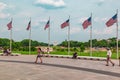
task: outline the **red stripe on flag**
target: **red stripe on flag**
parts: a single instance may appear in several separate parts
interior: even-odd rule
[[[68,20],[61,24],[61,27],[62,29],[68,26],[69,26],[69,18]]]
[[[45,30],[49,27],[49,23],[48,25],[47,23],[44,29]]]
[[[88,18],[88,19],[84,21],[82,25],[84,30],[85,29],[90,25],[91,25],[91,17]]]
[[[49,19],[44,28],[45,31],[50,25],[49,22],[51,21]]]
[[[113,25],[113,24],[117,22],[117,14],[116,14],[106,22],[107,27],[109,27]]]
[[[31,26],[31,22],[30,20],[26,29],[27,30],[29,30]]]
[[[91,21],[90,23],[87,19],[86,21],[84,21],[82,25],[85,30],[90,24],[91,26]]]
[[[8,30],[11,30],[12,26],[12,21],[11,21],[7,24]]]
[[[113,24],[117,22],[117,19],[113,20],[112,17],[110,20],[106,22],[107,27],[109,27],[113,25]]]

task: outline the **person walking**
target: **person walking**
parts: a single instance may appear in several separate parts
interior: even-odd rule
[[[38,59],[39,58],[41,62],[39,63],[42,63],[42,57],[41,59],[42,55],[41,56],[42,51],[40,47],[39,49],[38,47],[37,52],[38,53],[36,58],[35,63],[37,63]]]
[[[116,65],[112,62],[111,57],[112,53],[110,49],[111,48],[107,48],[107,62],[106,66],[109,66],[109,61],[112,65],[112,66]]]

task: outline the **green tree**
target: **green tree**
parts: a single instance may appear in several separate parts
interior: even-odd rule
[[[84,52],[85,48],[84,44],[83,46],[82,44],[80,47],[80,52]]]

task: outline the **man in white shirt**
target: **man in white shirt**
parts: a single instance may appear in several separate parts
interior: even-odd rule
[[[107,49],[107,62],[106,66],[109,66],[109,61],[112,65],[112,66],[116,65],[111,61],[111,57],[112,53],[110,49],[108,47]]]

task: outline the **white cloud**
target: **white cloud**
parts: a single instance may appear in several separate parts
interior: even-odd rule
[[[93,34],[100,35],[107,35],[115,33],[116,29],[116,27],[114,26],[110,26],[112,27],[107,27],[101,30],[100,29],[98,30],[93,30]]]
[[[25,17],[31,17],[32,15],[32,11],[31,13],[27,11],[28,12],[25,11],[23,11],[16,15],[17,16],[18,16],[22,17],[20,16]]]
[[[7,4],[5,4],[1,2],[0,3],[0,18],[6,18],[11,15],[8,13],[3,13],[3,9],[4,11],[7,7]]]
[[[84,17],[80,19],[79,22],[82,23],[88,18],[86,17]]]
[[[0,3],[0,12],[6,8],[7,6],[7,5],[1,2]]]
[[[6,18],[10,16],[9,12],[8,14],[2,13],[0,11],[0,18]]]
[[[104,22],[108,20],[107,18],[103,18],[95,17],[94,20],[96,22]]]
[[[109,19],[105,18],[101,18],[101,21],[107,21]]]
[[[44,19],[39,18],[35,19],[34,24],[33,22],[34,26],[42,26],[44,24],[45,25],[47,23],[48,19]]]
[[[99,0],[99,2],[104,2],[106,0]]]
[[[70,31],[70,34],[75,34],[80,32],[81,31],[80,27],[72,27]]]
[[[97,5],[100,6],[106,2],[111,2],[116,0],[97,0]]]
[[[16,9],[16,6],[14,5],[8,5],[8,8],[12,9]]]
[[[94,20],[92,21],[97,22],[105,22],[109,19],[105,17],[104,18],[96,17],[92,19]],[[90,17],[84,17],[79,19],[79,23],[82,23]]]
[[[44,23],[45,23],[49,20],[48,19],[44,19],[40,20],[39,18],[39,22]]]
[[[38,0],[34,3],[38,6],[40,6],[44,8],[48,9],[61,8],[65,6],[65,4],[63,0]]]

